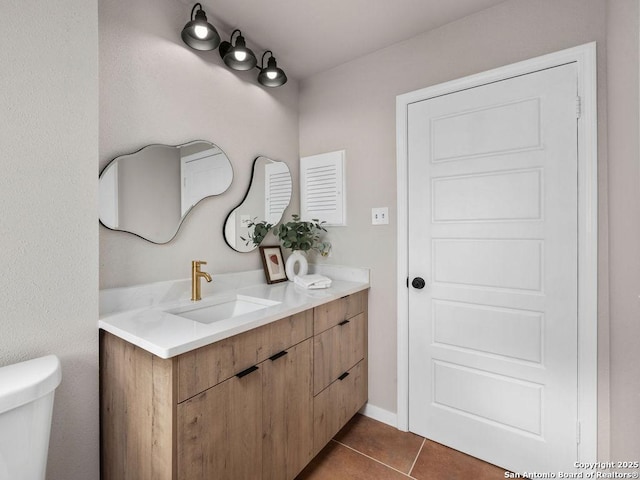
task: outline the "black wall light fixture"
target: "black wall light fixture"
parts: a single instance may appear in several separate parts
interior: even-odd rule
[[[256,66],[257,60],[254,53],[246,45],[245,39],[242,35],[240,30],[236,29],[232,34],[229,42],[224,41],[220,45],[219,52],[225,64],[232,69],[242,71],[250,70]],[[235,45],[233,42],[233,38],[236,33],[239,33],[235,40]]]
[[[196,3],[191,12],[191,19],[185,26],[182,31],[181,36],[184,42],[193,49],[205,51],[215,49],[220,43],[220,37],[216,29],[208,21],[205,13],[200,3]]]
[[[186,45],[196,50],[206,51],[216,49],[219,45],[219,52],[225,64],[231,69],[245,71],[255,68],[259,68],[258,81],[261,85],[268,87],[277,87],[283,85],[287,82],[287,77],[284,71],[277,66],[276,60],[271,50],[265,51],[262,57],[260,66],[257,66],[257,59],[252,50],[247,47],[244,37],[239,29],[234,30],[229,41],[220,42],[220,36],[214,26],[208,23],[206,15],[200,3],[196,3],[192,8],[190,20],[182,30],[181,36]],[[269,56],[265,67],[265,58],[268,54]]]
[[[277,63],[275,58],[270,50],[266,50],[263,55],[260,66],[261,70],[258,76],[259,83],[268,87],[277,87],[287,83],[287,77],[283,70],[277,67]],[[266,54],[270,54],[267,65],[265,68],[264,61]]]

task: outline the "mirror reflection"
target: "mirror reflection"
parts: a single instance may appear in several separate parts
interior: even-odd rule
[[[117,157],[106,166],[99,177],[99,221],[107,228],[132,233],[154,243],[166,243],[174,238],[182,222],[192,208],[202,199],[222,193],[228,189],[233,179],[233,172],[231,164],[225,153],[215,144],[205,141],[195,141],[178,146],[158,145],[149,145],[134,153]]]
[[[261,156],[255,159],[253,169],[251,183],[243,201],[227,217],[224,228],[224,236],[227,243],[230,247],[239,252],[250,252],[257,248],[251,238],[255,223],[265,222],[275,225],[279,223],[285,210],[288,206],[292,195],[292,183],[290,171],[286,163]]]

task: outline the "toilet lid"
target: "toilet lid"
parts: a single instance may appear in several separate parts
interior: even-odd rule
[[[0,414],[35,400],[53,391],[61,383],[61,368],[59,359],[54,355],[46,356],[0,368]]]

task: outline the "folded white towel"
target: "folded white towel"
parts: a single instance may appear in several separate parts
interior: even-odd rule
[[[318,289],[327,288],[331,286],[332,280],[322,275],[316,274],[310,274],[306,275],[296,276],[294,280],[295,283],[307,289]]]

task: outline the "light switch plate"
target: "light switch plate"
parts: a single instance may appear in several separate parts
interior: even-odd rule
[[[377,207],[372,209],[372,225],[381,225],[389,223],[388,216],[388,207]]]

